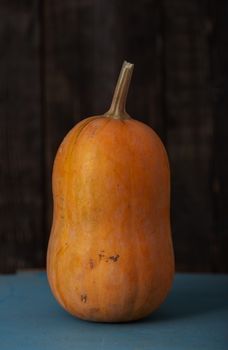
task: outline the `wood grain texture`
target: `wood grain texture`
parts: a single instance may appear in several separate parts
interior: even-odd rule
[[[167,142],[167,147],[171,162],[172,176],[172,211],[174,242],[178,269],[184,270],[189,261],[193,270],[210,270],[213,258],[213,207],[210,183],[213,146],[213,127],[212,106],[208,87],[210,70],[208,55],[209,48],[208,46],[206,8],[204,2],[175,0],[171,2],[165,0],[165,54],[166,70]]]
[[[1,21],[0,30],[1,51],[0,56],[0,173],[0,242],[0,272],[11,272],[18,268],[33,266],[40,266],[43,261],[43,237],[42,216],[41,147],[40,104],[39,67],[39,22],[37,10],[38,1],[1,1],[0,6]]]
[[[213,28],[210,39],[211,57],[213,100],[213,114],[214,136],[213,149],[214,147],[213,158],[212,187],[214,211],[214,235],[213,239],[214,257],[213,266],[216,271],[228,270],[228,257],[227,253],[228,241],[228,217],[227,213],[228,203],[228,185],[227,181],[228,177],[228,138],[227,136],[228,124],[228,40],[227,34],[228,28],[227,16],[228,16],[228,2],[224,0],[219,3],[212,1],[210,3],[209,15],[212,20]]]

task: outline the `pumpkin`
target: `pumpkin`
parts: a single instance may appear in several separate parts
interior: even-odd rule
[[[106,322],[121,322],[139,319],[151,313],[163,302],[171,286],[174,273],[174,258],[170,225],[170,175],[168,158],[164,146],[155,132],[148,126],[130,117],[124,109],[133,68],[131,63],[124,62],[117,84],[110,109],[104,115],[91,117],[80,122],[67,134],[58,150],[53,167],[53,189],[54,207],[53,222],[49,241],[47,259],[47,270],[48,278],[53,294],[65,310],[81,319]]]

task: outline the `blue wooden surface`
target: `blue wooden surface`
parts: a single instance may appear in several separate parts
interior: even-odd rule
[[[228,349],[228,296],[228,275],[192,275],[180,274],[176,276],[173,288],[167,300],[159,310],[147,319],[139,322],[123,324],[101,324],[82,321],[71,316],[61,309],[55,301],[49,289],[45,273],[41,272],[34,273],[22,273],[15,275],[0,276],[0,350],[52,350],[75,349],[82,350],[95,349],[104,350],[123,349],[140,350],[153,349],[158,350],[169,349],[180,350],[197,349],[217,350]]]

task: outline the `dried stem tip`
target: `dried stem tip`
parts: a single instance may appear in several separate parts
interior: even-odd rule
[[[125,106],[126,108],[126,102],[130,83],[134,65],[128,62],[124,61],[120,73],[116,86],[113,97],[112,101],[111,106],[107,113],[104,113],[108,116],[106,117],[111,117],[117,119],[129,119],[130,117],[126,111]]]

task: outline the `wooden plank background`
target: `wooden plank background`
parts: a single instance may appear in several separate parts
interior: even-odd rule
[[[87,116],[102,113],[108,108],[116,80],[123,60],[136,63],[128,103],[129,114],[153,127],[165,144],[170,158],[172,177],[172,224],[177,271],[197,271],[228,272],[227,250],[228,242],[228,139],[227,135],[228,125],[228,3],[224,0],[162,0],[125,1],[115,0],[64,0],[2,0],[0,4],[0,246],[0,273],[14,272],[18,269],[44,267],[52,215],[51,176],[53,161],[57,148],[63,137],[74,124]]]
[[[40,95],[39,47],[40,43],[39,32],[39,23],[38,0],[29,1],[23,0],[19,1],[15,0],[11,1],[3,0],[0,4],[0,135],[0,272],[10,272],[15,270],[32,266],[42,266],[44,261],[44,251],[43,198],[42,180],[43,176],[41,145],[42,140]]]

